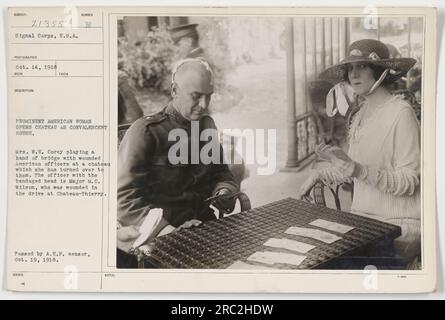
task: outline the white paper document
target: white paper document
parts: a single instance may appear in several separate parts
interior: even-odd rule
[[[314,248],[315,248],[315,246],[297,241],[289,239],[283,238],[280,239],[276,238],[272,238],[267,240],[264,244],[266,246],[285,249],[302,253],[306,253]]]
[[[318,219],[316,220],[315,220],[310,223],[309,224],[314,226],[343,234],[348,232],[354,229],[354,227],[349,226],[341,224],[326,220],[322,219]]]
[[[342,238],[330,233],[317,229],[310,228],[296,227],[289,227],[285,232],[285,233],[305,237],[312,238],[329,244],[339,240]]]
[[[150,212],[145,219],[139,229],[140,235],[136,240],[133,245],[134,249],[140,246],[146,242],[159,224],[162,218],[163,212],[163,210],[159,208],[155,208],[150,210]]]

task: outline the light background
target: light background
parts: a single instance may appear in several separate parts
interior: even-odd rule
[[[120,1],[116,0],[62,1],[45,1],[19,0],[11,1],[7,0],[2,2],[2,11],[0,29],[0,68],[1,72],[0,83],[0,113],[0,144],[1,148],[0,163],[0,175],[1,179],[0,192],[0,268],[1,284],[0,299],[141,299],[250,299],[380,299],[384,298],[401,299],[445,299],[445,294],[443,286],[443,261],[445,243],[444,239],[445,227],[445,216],[443,218],[445,202],[439,195],[444,194],[445,186],[445,169],[439,165],[445,163],[445,145],[439,142],[445,140],[445,130],[440,121],[445,119],[445,111],[441,107],[445,101],[445,92],[438,90],[436,105],[437,113],[436,126],[437,200],[438,265],[437,292],[429,294],[394,294],[380,295],[364,294],[360,295],[344,294],[189,294],[154,294],[146,293],[142,294],[94,293],[81,294],[77,293],[12,293],[5,290],[4,264],[5,258],[6,227],[7,187],[6,177],[7,173],[7,90],[6,64],[7,6],[61,6],[65,5],[86,6],[106,6],[117,5],[126,6],[147,5],[168,6],[181,5],[228,6],[232,5],[243,6],[331,6],[333,2],[320,0],[300,1],[278,0],[272,1],[245,0],[205,1],[175,1],[171,0],[157,1],[147,1],[143,3],[133,0]],[[437,1],[392,0],[390,6],[429,6],[438,8],[437,38],[437,56],[438,62],[437,71],[437,88],[445,87],[444,44],[445,37],[444,30],[445,2]],[[342,6],[387,6],[389,1],[344,1],[338,0],[335,5]]]

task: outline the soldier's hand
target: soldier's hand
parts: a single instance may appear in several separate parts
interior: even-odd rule
[[[119,228],[117,231],[117,247],[121,250],[122,250],[128,253],[131,248],[133,243],[140,234],[138,230],[135,226],[126,226]]]
[[[150,256],[150,253],[151,255],[153,245],[151,244],[145,244],[138,247],[138,249],[140,254],[144,256]]]
[[[223,196],[218,198],[217,198],[213,204],[216,208],[224,214],[225,213],[229,213],[233,211],[235,207],[236,200],[235,197],[231,197],[229,196],[225,197],[224,195],[230,195],[231,191],[227,189],[223,188],[218,191],[215,195],[219,196]]]
[[[180,231],[178,230],[189,228],[191,227],[200,225],[203,222],[201,221],[196,219],[192,219],[187,221],[175,229],[175,231]]]

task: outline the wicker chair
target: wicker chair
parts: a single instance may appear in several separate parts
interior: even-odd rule
[[[335,206],[337,210],[342,210],[340,201],[339,192],[341,187],[350,189],[351,195],[351,200],[353,197],[353,183],[344,183],[333,186],[325,184],[322,180],[318,180],[306,194],[304,195],[304,199],[309,202],[314,204],[326,207],[327,205],[326,203],[325,190],[328,189],[332,195],[334,200]]]

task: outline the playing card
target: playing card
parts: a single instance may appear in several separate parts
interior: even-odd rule
[[[317,219],[308,224],[332,231],[334,231],[340,233],[346,233],[354,229],[354,227],[349,226],[321,219]]]
[[[305,237],[312,238],[329,244],[339,240],[342,238],[330,233],[320,230],[311,228],[293,227],[289,227],[285,232],[285,233]]]
[[[283,238],[279,239],[275,238],[271,238],[264,243],[265,246],[273,247],[277,248],[281,248],[302,253],[306,253],[316,247],[315,246],[297,241],[289,239]]]

